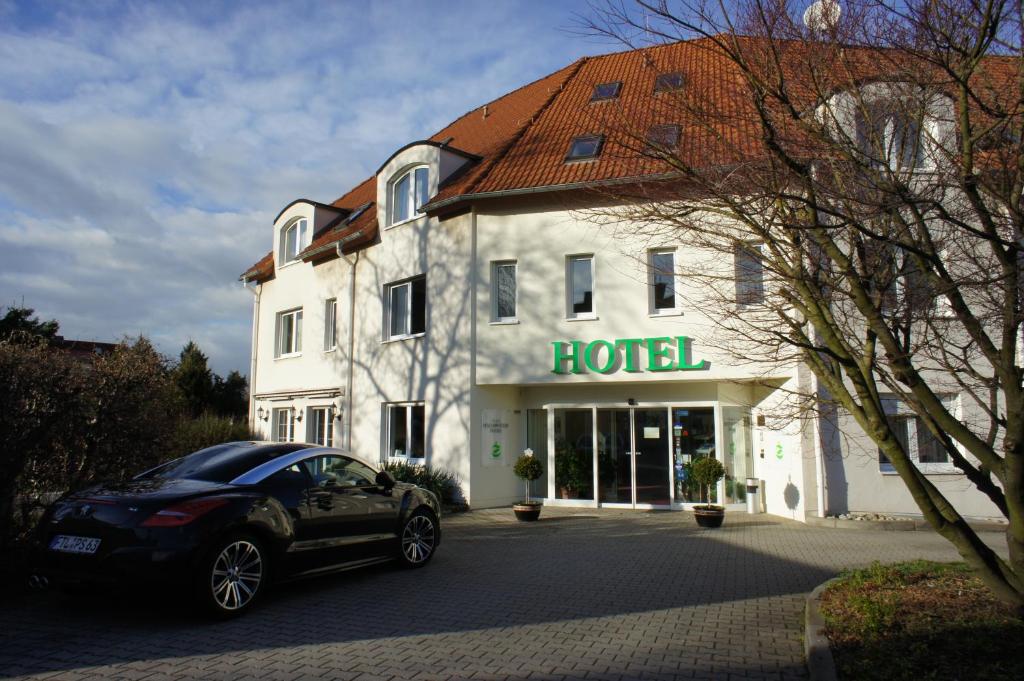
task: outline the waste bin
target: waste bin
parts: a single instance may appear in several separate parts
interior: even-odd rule
[[[761,513],[760,488],[760,480],[756,478],[746,478],[746,502],[748,514],[757,514]]]

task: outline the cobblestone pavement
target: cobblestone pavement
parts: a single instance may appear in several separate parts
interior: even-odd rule
[[[845,567],[912,558],[956,560],[955,552],[935,533],[817,529],[772,517],[730,513],[721,530],[700,530],[689,513],[546,508],[541,522],[515,523],[509,509],[478,511],[445,518],[445,540],[431,566],[414,571],[377,567],[275,588],[257,609],[238,620],[216,623],[198,621],[184,606],[152,602],[142,593],[120,599],[31,594],[0,605],[0,677],[80,679],[518,679],[787,679],[806,677],[802,656],[802,609],[806,592]],[[986,537],[999,546],[1000,534]]]

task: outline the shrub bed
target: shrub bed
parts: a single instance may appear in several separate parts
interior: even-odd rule
[[[465,507],[458,476],[454,473],[441,468],[428,465],[411,465],[405,462],[388,462],[384,466],[398,481],[411,483],[431,491],[437,496],[446,510],[455,510]]]
[[[1024,678],[1024,623],[1011,608],[997,600],[983,583],[962,563],[946,564],[923,561],[889,565],[874,564],[868,568],[846,573],[821,595],[821,610],[840,679],[897,681],[903,679],[1014,680]]]

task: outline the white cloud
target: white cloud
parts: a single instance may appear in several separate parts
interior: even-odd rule
[[[85,3],[49,7],[0,1],[0,201],[0,305],[24,302],[46,318],[58,318],[66,336],[105,340],[143,333],[173,356],[188,339],[196,339],[221,374],[234,367],[247,373],[252,301],[236,277],[269,249],[271,221],[283,205],[300,196],[329,202],[372,173],[390,153],[410,140],[425,137],[466,111],[564,65],[594,46],[570,41],[554,25],[569,23],[573,8],[531,1],[492,3],[249,3],[245,4]]]

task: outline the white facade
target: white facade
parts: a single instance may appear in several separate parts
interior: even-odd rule
[[[899,477],[880,464],[877,449],[848,416],[795,419],[785,397],[792,389],[813,390],[814,378],[803,366],[742,364],[701,341],[717,333],[701,306],[670,304],[654,285],[652,253],[671,254],[672,262],[711,257],[673,242],[653,243],[606,232],[548,192],[475,202],[468,211],[443,220],[411,212],[411,219],[395,204],[435,195],[445,179],[469,160],[434,143],[404,147],[380,169],[375,182],[379,243],[320,263],[283,261],[282,233],[303,218],[318,231],[338,216],[329,206],[300,201],[285,209],[274,224],[275,277],[255,286],[252,410],[256,427],[267,438],[330,442],[372,460],[405,458],[449,469],[460,477],[465,500],[475,508],[510,504],[522,495],[522,483],[512,475],[513,460],[528,447],[545,462],[546,475],[533,491],[549,504],[683,508],[700,500],[683,475],[687,465],[700,456],[717,456],[729,472],[716,491],[717,501],[743,507],[745,477],[760,478],[766,512],[799,520],[827,513],[859,512],[918,513]],[[936,483],[968,517],[996,517],[997,509],[949,465],[928,464]],[[573,295],[590,272],[590,297]],[[675,280],[671,284],[681,292],[693,283]],[[699,291],[687,290],[686,299],[699,298]],[[505,290],[497,293],[499,268]],[[301,309],[301,342],[296,330]]]

